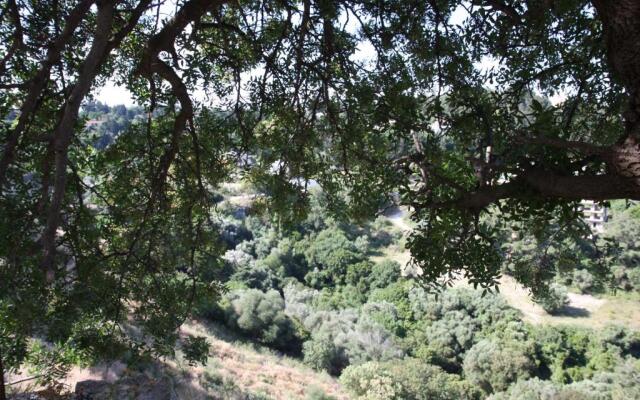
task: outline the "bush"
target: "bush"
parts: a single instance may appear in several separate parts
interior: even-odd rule
[[[412,288],[409,293],[409,300],[416,320],[423,319],[434,321],[440,319],[447,313],[453,311],[460,311],[468,315],[479,323],[482,331],[491,331],[499,321],[520,319],[518,311],[509,306],[501,296],[489,294],[483,296],[480,291],[463,288],[450,289],[437,294],[430,294],[421,288]]]
[[[321,371],[326,371],[333,375],[338,375],[343,368],[345,368],[348,363],[346,358],[336,347],[332,340],[326,336],[317,335],[317,336],[303,343],[303,347],[304,363],[316,370]]]
[[[276,275],[266,266],[260,262],[256,263],[253,263],[246,267],[241,268],[230,277],[230,281],[241,283],[239,286],[243,286],[250,289],[258,289],[262,291],[266,291],[272,289],[278,289],[281,285],[280,277]]]
[[[586,270],[582,269],[578,269],[573,272],[572,279],[573,284],[579,289],[581,293],[586,294],[584,293],[589,293],[594,289],[595,283],[594,277],[591,273]]]
[[[282,279],[289,277],[293,277],[301,282],[308,271],[308,267],[298,241],[296,242],[289,238],[284,238],[278,242],[277,246],[272,248],[268,256],[260,261]]]
[[[526,343],[498,341],[494,339],[484,339],[475,344],[465,355],[463,367],[465,378],[470,382],[478,386],[486,393],[492,393],[506,390],[511,384],[519,380],[526,379],[532,376],[536,369],[533,346]]]
[[[631,285],[635,291],[640,292],[640,267],[636,268],[634,268],[627,271],[627,276]]]
[[[401,265],[395,261],[386,259],[377,263],[373,267],[369,276],[369,285],[370,289],[385,288],[399,281],[401,277]]]
[[[288,315],[301,321],[305,321],[312,313],[315,313],[314,304],[320,295],[319,291],[307,287],[301,284],[289,283],[283,288],[283,292],[285,301],[285,311]]]
[[[370,293],[368,302],[373,303],[378,303],[385,302],[393,304],[396,308],[398,313],[398,317],[402,323],[408,326],[414,321],[414,314],[410,298],[410,293],[413,289],[411,281],[398,281],[386,287],[372,290]]]
[[[357,322],[352,330],[338,334],[334,340],[335,346],[346,354],[350,365],[359,364],[369,361],[385,361],[397,358],[403,358],[404,352],[396,342],[395,337],[383,327],[377,323],[366,318],[361,317]]]
[[[622,326],[613,326],[609,325],[599,332],[599,340],[604,348],[615,348],[619,352],[621,356],[625,356],[630,355],[636,358],[640,358],[640,331],[632,331]]]
[[[313,270],[306,275],[305,280],[313,287],[318,288],[328,286],[333,286],[343,284],[348,265],[357,263],[364,260],[364,256],[346,236],[343,231],[336,228],[329,228],[321,232],[311,241],[309,246],[305,252],[305,257],[309,266]]]
[[[254,259],[251,254],[248,253],[239,248],[234,249],[226,251],[222,257],[224,261],[228,264],[235,270],[243,268],[250,267],[254,264]]]
[[[300,350],[300,342],[295,324],[284,312],[284,301],[276,290],[271,290],[265,293],[255,289],[233,291],[228,294],[224,306],[227,322],[229,326],[259,342],[284,350],[296,352]]]
[[[482,296],[480,292],[467,289],[450,289],[436,295],[427,293],[421,288],[412,288],[408,295],[410,306],[415,319],[419,321],[408,337],[414,356],[440,366],[449,372],[460,372],[465,352],[473,346],[479,337],[484,337],[496,330],[503,329],[504,324],[518,320],[518,312],[509,307],[501,297],[493,295]]]
[[[584,328],[561,326],[563,327],[541,327],[531,330],[533,338],[539,347],[538,351],[541,362],[541,372],[543,377],[549,376],[556,383],[569,383],[590,378],[595,372],[612,369],[618,364],[622,362],[623,355],[628,354],[634,346],[635,341],[632,335],[627,336],[627,331],[614,328],[609,328],[599,334],[592,330]]]
[[[541,306],[547,313],[552,314],[557,312],[569,303],[568,293],[566,287],[562,285],[556,284],[552,284],[547,292],[543,296],[534,298],[535,302]]]
[[[629,269],[633,269],[640,268],[640,213],[638,213],[640,207],[637,205],[622,212],[615,214],[613,219],[607,226],[605,237],[611,239],[619,245],[619,250],[617,260],[619,264]]]
[[[342,374],[340,378],[341,383],[359,400],[398,400],[406,398],[401,382],[394,377],[390,372],[381,367],[379,363],[372,362],[357,366],[352,366],[347,368]]]
[[[357,239],[353,242],[355,247],[359,252],[363,254],[367,254],[369,252],[371,245],[369,238],[367,236],[363,235],[356,238]]]
[[[248,392],[242,389],[235,383],[233,379],[223,377],[222,375],[216,372],[206,371],[200,375],[198,380],[200,385],[208,394],[206,398],[237,400],[270,400],[273,399],[264,393]]]
[[[389,246],[392,242],[403,235],[403,234],[394,232],[394,234],[390,233],[394,229],[393,225],[386,217],[380,216],[371,224],[370,229],[370,234],[372,241],[373,246],[378,247],[382,247]]]
[[[305,326],[312,334],[311,343],[306,342],[303,349],[306,363],[317,369],[323,369],[335,375],[349,365],[355,365],[370,361],[383,361],[403,357],[404,353],[392,334],[379,324],[366,318],[359,317],[355,312],[344,310],[342,311],[320,311],[310,315],[304,322]]]
[[[628,276],[627,272],[628,272],[627,268],[621,265],[617,265],[612,268],[613,281],[616,287],[626,291],[632,290],[634,287],[631,282]]]
[[[529,380],[521,380],[510,386],[507,391],[494,394],[488,397],[487,400],[550,400],[559,399],[560,388],[552,382],[540,380],[539,378],[534,378]]]
[[[419,358],[441,367],[450,372],[460,372],[462,367],[462,363],[465,352],[471,348],[475,342],[476,333],[480,328],[480,324],[470,316],[462,311],[458,310],[446,313],[441,319],[437,320],[432,323],[424,325],[416,331],[412,338],[412,342],[415,343],[415,355]]]
[[[490,396],[487,400],[617,400],[640,399],[640,366],[637,361],[633,362],[622,363],[614,372],[605,372],[597,374],[592,378],[567,385],[561,385],[535,378],[525,381],[520,381],[511,386],[507,391]]]
[[[364,304],[361,311],[364,318],[367,318],[381,325],[390,332],[399,337],[404,337],[406,333],[406,327],[398,317],[398,312],[395,305],[385,301],[377,303],[368,303]]]
[[[338,400],[333,396],[327,395],[322,389],[318,387],[313,386],[311,387],[310,387],[306,394],[305,400]]]
[[[406,359],[401,361],[385,362],[370,362],[357,366],[350,366],[343,373],[340,379],[341,383],[358,399],[365,400],[460,400],[477,398],[477,393],[467,384],[459,379],[456,375],[448,374],[438,367],[413,359]]]
[[[359,308],[366,300],[366,291],[360,288],[350,284],[329,288],[325,288],[320,291],[316,303],[317,308],[322,309],[336,310],[350,308]]]

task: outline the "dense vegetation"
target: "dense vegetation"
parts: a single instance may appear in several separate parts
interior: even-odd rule
[[[12,372],[31,359],[50,371],[62,371],[72,360],[119,356],[173,357],[180,327],[197,310],[260,342],[306,358],[311,365],[346,375],[346,382],[358,382],[376,364],[407,357],[434,365],[415,370],[424,375],[457,374],[441,378],[453,393],[502,392],[516,379],[545,378],[539,358],[530,358],[529,328],[494,329],[514,322],[510,309],[460,292],[453,308],[430,297],[425,288],[452,282],[462,276],[471,284],[491,292],[504,271],[516,278],[550,311],[562,311],[565,285],[585,293],[607,291],[612,281],[624,291],[638,290],[637,227],[625,223],[638,211],[624,207],[612,238],[590,237],[577,204],[582,200],[640,199],[640,3],[635,0],[472,0],[386,1],[354,0],[175,0],[5,0],[0,5],[0,368]],[[366,221],[394,203],[408,207],[415,227],[405,244],[411,252],[414,280],[398,275],[392,262],[371,261],[371,252],[397,240],[379,221],[357,227],[344,221]],[[247,182],[255,193],[250,217],[219,213],[221,187],[235,181]],[[108,80],[127,88],[140,108],[108,110],[90,100]],[[188,338],[182,347],[193,363],[201,361],[207,348],[201,338]],[[584,383],[601,370],[618,373],[599,361],[591,377],[586,356],[576,362]],[[311,299],[294,303],[301,314],[291,312],[286,294]],[[498,332],[520,338],[497,349]],[[404,387],[388,388],[405,396],[415,377]],[[317,198],[310,193],[316,185],[323,189]],[[594,341],[585,352],[603,347]],[[108,114],[96,124],[97,112]]]
[[[81,112],[81,116],[87,119],[87,130],[89,134],[95,135],[95,141],[93,144],[96,149],[102,150],[114,142],[118,134],[128,129],[133,122],[139,122],[143,120],[144,116],[144,110],[140,107],[126,107],[122,104],[112,107],[98,101],[99,102],[89,102],[83,105]]]
[[[242,336],[303,359],[311,367],[337,376],[352,395],[359,399],[535,399],[560,398],[621,400],[640,397],[640,333],[616,325],[600,330],[567,326],[535,326],[524,323],[519,312],[511,307],[498,294],[486,294],[463,285],[432,294],[416,280],[402,275],[402,265],[378,256],[404,240],[384,216],[359,226],[341,223],[327,214],[322,193],[317,190],[312,197],[313,213],[300,224],[282,227],[263,216],[254,214],[251,207],[241,209],[228,203],[219,208],[226,233],[225,277],[229,291],[217,302],[201,304],[198,309],[201,316],[215,323],[223,323]],[[547,297],[538,299],[551,312],[560,312],[566,302],[567,286],[576,291],[587,290],[575,276],[591,276],[589,293],[640,292],[640,288],[620,279],[619,271],[599,279],[589,274],[589,253],[575,254],[579,264],[560,272]],[[622,244],[627,231],[640,228],[639,207],[616,203],[605,238]],[[623,247],[612,247],[607,256],[615,266],[628,261],[639,248],[635,242]],[[513,249],[525,245],[511,234],[503,248],[512,255],[503,265],[504,272],[510,274],[516,255]],[[625,274],[634,274],[638,265],[625,263]],[[523,251],[519,262],[530,261],[530,253]]]

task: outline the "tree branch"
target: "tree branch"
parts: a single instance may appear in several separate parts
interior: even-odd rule
[[[523,144],[543,145],[560,149],[576,151],[584,155],[595,155],[602,156],[611,151],[611,147],[594,145],[589,143],[578,141],[571,141],[557,138],[543,137],[541,136],[532,138],[521,136],[516,138],[516,142]]]
[[[538,198],[545,199],[554,198],[572,201],[589,200],[599,201],[611,199],[631,199],[640,200],[640,187],[634,184],[633,179],[624,177],[617,174],[589,175],[560,175],[554,172],[542,169],[530,169],[508,182],[491,186],[485,186],[473,192],[469,192],[454,200],[430,204],[418,205],[424,208],[440,209],[445,208],[457,208],[477,212],[503,199],[525,199]]]
[[[8,167],[13,161],[15,157],[15,153],[20,141],[21,136],[28,123],[37,109],[38,101],[49,80],[51,68],[58,63],[61,57],[61,52],[68,43],[73,33],[85,17],[95,0],[82,0],[76,5],[67,18],[67,22],[63,31],[54,41],[52,45],[48,48],[47,54],[42,66],[30,82],[28,92],[20,109],[18,120],[15,127],[9,134],[4,145],[2,157],[0,160],[0,191],[4,186]]]
[[[23,30],[22,25],[20,19],[20,15],[18,7],[15,0],[8,0],[8,4],[9,14],[14,26],[13,39],[12,44],[7,51],[7,52],[0,62],[0,76],[4,76],[6,69],[6,64],[20,48],[24,47],[23,34]]]

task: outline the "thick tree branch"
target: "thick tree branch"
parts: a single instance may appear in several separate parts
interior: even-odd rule
[[[49,48],[45,59],[41,67],[36,74],[30,81],[28,92],[22,105],[16,125],[9,134],[4,145],[2,157],[0,160],[0,192],[6,182],[7,169],[14,159],[16,150],[19,144],[22,134],[37,108],[38,101],[49,80],[51,68],[58,63],[61,57],[61,52],[68,43],[72,35],[87,14],[94,0],[81,0],[70,13],[66,20],[68,20],[61,34],[57,37]]]
[[[590,200],[599,201],[613,199],[633,199],[640,200],[640,187],[634,184],[633,180],[616,174],[567,176],[558,174],[551,171],[539,169],[532,169],[505,183],[482,187],[475,191],[469,192],[454,200],[444,202],[422,205],[427,208],[456,208],[477,212],[503,199],[528,199],[535,198],[546,199],[553,198],[571,201]]]
[[[178,74],[166,63],[160,59],[159,52],[165,51],[171,54],[175,53],[174,43],[177,37],[190,24],[198,21],[205,13],[223,5],[226,1],[192,0],[184,5],[169,22],[165,25],[163,29],[150,39],[142,57],[141,63],[136,71],[141,75],[151,79],[153,74],[157,74],[163,79],[170,83],[172,92],[180,103],[181,108],[175,119],[171,140],[169,147],[161,158],[157,174],[152,185],[152,202],[163,190],[170,167],[178,151],[178,143],[180,135],[184,132],[187,122],[193,119],[193,106],[186,86]]]
[[[0,76],[4,75],[6,71],[6,64],[14,55],[20,48],[24,47],[23,34],[23,30],[20,18],[19,10],[15,0],[8,0],[8,12],[14,26],[13,38],[12,43],[7,52],[0,62]]]
[[[81,102],[90,90],[93,81],[101,65],[104,61],[104,57],[114,20],[114,13],[115,5],[113,1],[105,1],[99,5],[98,9],[96,33],[90,50],[84,62],[79,76],[66,103],[59,123],[54,134],[53,144],[55,157],[55,172],[53,192],[48,212],[46,226],[42,235],[43,256],[41,265],[46,274],[46,282],[52,282],[54,278],[53,264],[55,252],[55,237],[60,221],[60,213],[63,203],[67,177],[68,148],[72,138]]]
[[[607,146],[600,146],[580,141],[572,141],[556,138],[545,137],[539,136],[541,137],[520,137],[516,138],[516,142],[524,144],[542,145],[565,150],[577,152],[584,155],[597,155],[601,156],[611,152],[611,148]]]

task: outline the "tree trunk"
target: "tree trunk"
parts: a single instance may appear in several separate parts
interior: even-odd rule
[[[7,400],[5,388],[4,373],[4,368],[2,358],[3,357],[2,352],[0,347],[0,400]]]

